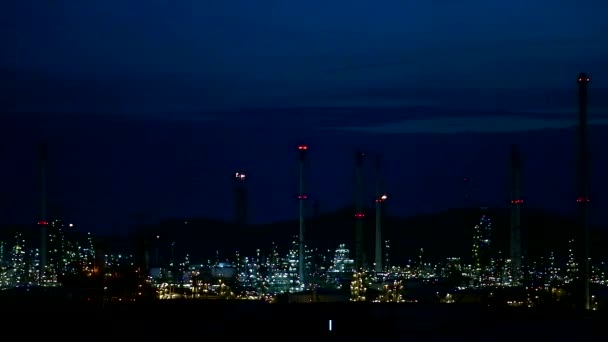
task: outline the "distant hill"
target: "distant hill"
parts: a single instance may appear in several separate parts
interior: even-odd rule
[[[253,255],[258,247],[266,255],[274,242],[281,253],[285,253],[298,233],[298,220],[293,220],[264,225],[256,225],[241,227],[221,221],[208,219],[176,219],[164,221],[159,224],[139,227],[139,232],[121,243],[134,246],[145,239],[149,240],[149,246],[158,246],[159,255],[167,257],[172,253],[179,257],[188,252],[192,261],[214,260],[217,250],[221,259],[232,258],[237,250],[242,255]],[[424,214],[411,217],[385,217],[383,221],[383,240],[390,240],[390,252],[393,263],[402,263],[419,255],[420,248],[424,248],[424,258],[449,257],[453,256],[468,259],[471,253],[473,228],[482,215],[482,208],[459,208],[432,214]],[[526,228],[528,240],[528,253],[532,256],[545,256],[551,251],[564,255],[567,251],[568,242],[576,226],[572,219],[534,209],[525,209],[522,213],[522,225]],[[341,243],[345,243],[353,254],[355,224],[352,207],[306,219],[306,239],[309,246],[323,250],[333,250]],[[509,212],[507,208],[497,209],[488,208],[483,211],[492,221],[492,244],[494,252],[508,253],[509,237]],[[373,209],[369,209],[364,219],[365,247],[369,261],[373,258],[375,219]],[[592,254],[603,253],[600,247],[608,241],[608,237],[602,228],[592,227]],[[170,245],[175,243],[173,252]]]

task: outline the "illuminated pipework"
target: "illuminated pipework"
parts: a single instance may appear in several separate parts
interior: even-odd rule
[[[364,272],[357,272],[353,274],[353,280],[350,287],[351,293],[351,297],[350,301],[366,301],[366,296],[368,284],[367,274]]]

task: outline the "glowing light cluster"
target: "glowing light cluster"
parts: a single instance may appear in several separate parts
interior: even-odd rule
[[[366,272],[357,272],[353,274],[353,280],[351,283],[351,301],[366,301],[366,296],[368,284],[368,276]]]
[[[377,203],[381,203],[384,202],[388,199],[388,195],[386,194],[384,194],[382,195],[374,201]]]

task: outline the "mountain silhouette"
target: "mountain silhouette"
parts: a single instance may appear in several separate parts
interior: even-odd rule
[[[151,248],[155,248],[166,260],[171,254],[176,258],[183,258],[187,252],[192,262],[220,259],[233,259],[237,250],[241,256],[253,256],[258,248],[263,255],[269,255],[273,243],[283,256],[297,239],[298,221],[294,220],[262,225],[239,226],[219,220],[193,218],[165,220],[158,224],[141,226],[122,243],[125,247],[140,244],[145,240]],[[478,223],[482,215],[487,215],[492,221],[491,249],[494,255],[506,256],[509,250],[509,210],[505,208],[458,208],[435,213],[404,217],[389,216],[383,218],[383,240],[390,240],[391,263],[398,265],[417,258],[422,247],[425,258],[434,259],[449,257],[459,257],[466,261],[470,259],[474,226]],[[522,212],[523,239],[527,253],[530,257],[547,257],[551,251],[565,259],[568,252],[568,241],[574,234],[577,225],[573,219],[539,210],[526,208]],[[343,242],[354,253],[354,232],[355,222],[353,208],[344,208],[337,211],[306,219],[306,239],[308,247],[324,251],[332,251]],[[368,261],[373,260],[373,252],[375,225],[374,209],[368,209],[364,222],[364,247]],[[592,226],[592,256],[601,253],[600,246],[608,240],[605,231]]]

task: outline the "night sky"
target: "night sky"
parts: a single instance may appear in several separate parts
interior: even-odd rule
[[[249,174],[251,222],[264,223],[297,216],[297,143],[310,144],[309,191],[324,213],[352,202],[354,150],[383,153],[390,212],[398,216],[437,211],[463,205],[463,177],[472,178],[471,193],[475,205],[506,206],[508,145],[520,143],[524,160],[526,205],[568,214],[575,207],[574,179],[576,104],[576,77],[581,70],[591,74],[590,94],[591,138],[593,146],[593,221],[608,224],[600,211],[608,206],[608,156],[600,152],[608,146],[608,47],[605,43],[607,1],[483,1],[479,0],[373,1],[250,1],[19,0],[0,5],[0,166],[0,223],[35,223],[37,208],[37,144],[45,138],[50,144],[50,205],[84,229],[98,232],[121,231],[134,223],[137,214],[150,223],[163,218],[202,216],[226,219],[233,218],[232,177],[237,170]],[[373,203],[373,160],[367,170],[368,202]]]

